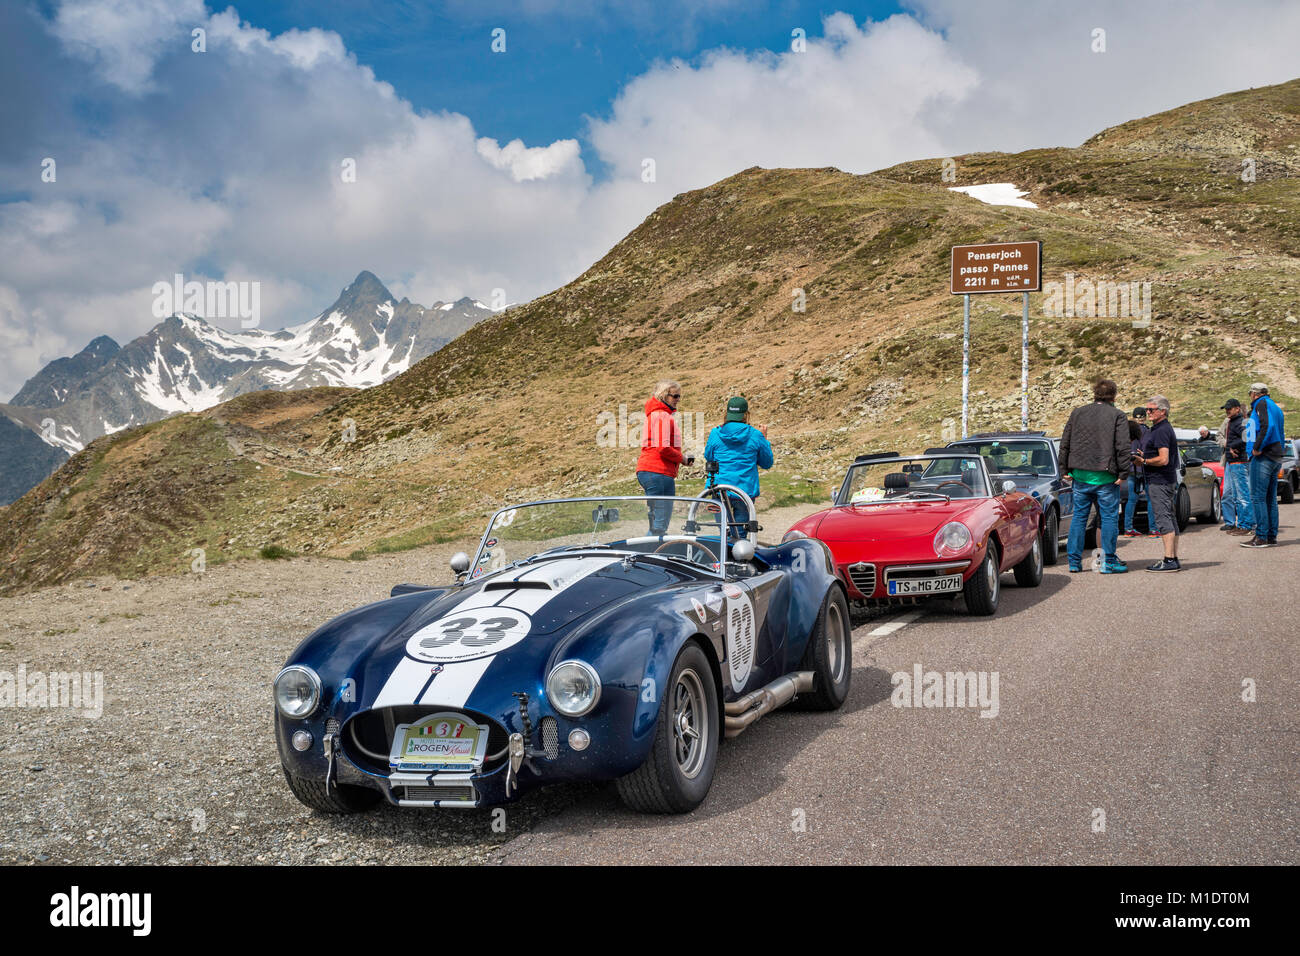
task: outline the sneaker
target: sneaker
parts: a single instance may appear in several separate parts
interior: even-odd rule
[[[1081,564],[1070,562],[1067,570],[1071,573],[1079,573],[1084,570]]]
[[[1152,530],[1147,533],[1145,537],[1154,538],[1160,538],[1163,536],[1157,531]]]
[[[1154,572],[1175,571],[1181,571],[1180,561],[1176,558],[1165,558],[1149,567],[1145,570]]]
[[[1100,569],[1100,573],[1107,574],[1113,574],[1124,573],[1128,571],[1128,565],[1116,558],[1107,558]]]
[[[1219,526],[1219,530],[1224,531],[1229,531],[1237,526],[1229,523],[1224,523]]]
[[[1124,532],[1122,536],[1129,538],[1138,537],[1142,537],[1141,533],[1133,529],[1129,529]]]
[[[1253,537],[1254,533],[1252,530],[1239,527],[1235,527],[1226,532],[1229,534],[1235,536],[1248,536]]]
[[[1246,542],[1242,542],[1240,546],[1247,548],[1264,548],[1270,546],[1267,540],[1256,535]]]
[[[1268,546],[1277,546],[1278,542],[1276,537],[1269,537],[1267,541]]]

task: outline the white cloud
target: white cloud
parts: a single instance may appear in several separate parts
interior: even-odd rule
[[[1221,92],[1288,79],[1296,71],[1291,39],[1300,34],[1300,5],[1279,0],[1128,3],[1014,3],[1010,0],[914,0],[915,15],[861,23],[840,12],[817,24],[786,24],[782,13],[768,14],[777,37],[800,25],[809,31],[806,53],[715,50],[689,60],[667,60],[628,80],[605,114],[589,121],[590,156],[572,138],[534,145],[479,136],[469,116],[418,111],[349,52],[337,34],[316,29],[273,34],[239,20],[233,9],[211,15],[198,0],[64,0],[50,23],[0,8],[0,26],[31,31],[3,41],[33,53],[15,75],[0,58],[0,84],[5,125],[25,135],[0,140],[0,184],[28,198],[0,204],[0,394],[12,393],[47,360],[77,351],[101,332],[124,342],[151,326],[149,288],[175,272],[262,282],[266,328],[309,319],[361,268],[373,269],[398,294],[425,303],[504,289],[508,301],[524,301],[572,279],[657,206],[683,190],[700,187],[753,165],[825,167],[865,173],[900,161],[990,149],[1076,144],[1105,126]],[[58,159],[58,183],[39,182],[40,158]],[[207,28],[207,54],[190,53],[190,29]],[[1107,29],[1108,53],[1090,53],[1091,29]],[[592,15],[612,19],[624,13],[592,0]],[[610,175],[598,183],[588,174],[593,155]],[[643,160],[655,160],[656,181],[642,182]],[[355,161],[356,182],[341,180],[343,161]],[[87,98],[94,101],[94,126],[85,125]],[[626,16],[652,17],[644,3]]]
[[[570,139],[558,141],[546,147],[526,147],[520,139],[512,140],[504,147],[500,147],[497,140],[485,137],[477,140],[476,149],[479,155],[496,168],[509,171],[515,182],[545,179],[566,171],[581,172],[580,148],[577,141]]]
[[[129,93],[138,94],[150,88],[150,80],[156,59],[171,46],[177,51],[188,51],[191,43],[190,30],[202,23],[206,16],[202,0],[67,0],[59,8],[54,23],[54,32],[72,54],[95,65],[104,79]]]

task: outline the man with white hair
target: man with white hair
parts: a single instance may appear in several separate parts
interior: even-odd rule
[[[1164,395],[1154,395],[1145,404],[1150,427],[1132,461],[1142,465],[1147,477],[1148,499],[1148,520],[1163,539],[1165,557],[1145,570],[1156,572],[1174,572],[1182,570],[1177,554],[1178,531],[1175,515],[1175,506],[1178,490],[1178,474],[1180,462],[1175,432],[1168,420],[1170,402]]]
[[[1279,466],[1284,456],[1284,415],[1268,394],[1268,386],[1260,381],[1250,385],[1251,414],[1249,422],[1247,455],[1249,463],[1250,490],[1255,520],[1255,536],[1242,544],[1243,548],[1262,548],[1276,546],[1279,526],[1279,516],[1277,499]]]
[[[1202,442],[1208,440],[1210,436],[1210,431],[1207,426],[1203,425],[1199,427],[1199,438]]]

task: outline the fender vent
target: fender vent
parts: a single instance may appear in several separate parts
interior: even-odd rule
[[[546,715],[541,722],[541,729],[543,748],[547,759],[554,760],[559,756],[559,734],[556,720],[552,717]]]

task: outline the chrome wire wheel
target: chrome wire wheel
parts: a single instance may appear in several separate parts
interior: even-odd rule
[[[843,680],[848,658],[847,650],[848,630],[839,604],[833,601],[827,604],[825,622],[829,670],[833,682],[837,685]]]
[[[686,668],[680,674],[673,690],[673,716],[674,750],[679,769],[686,778],[693,779],[698,775],[706,760],[710,716],[706,703],[707,698],[699,675],[692,668]]]

